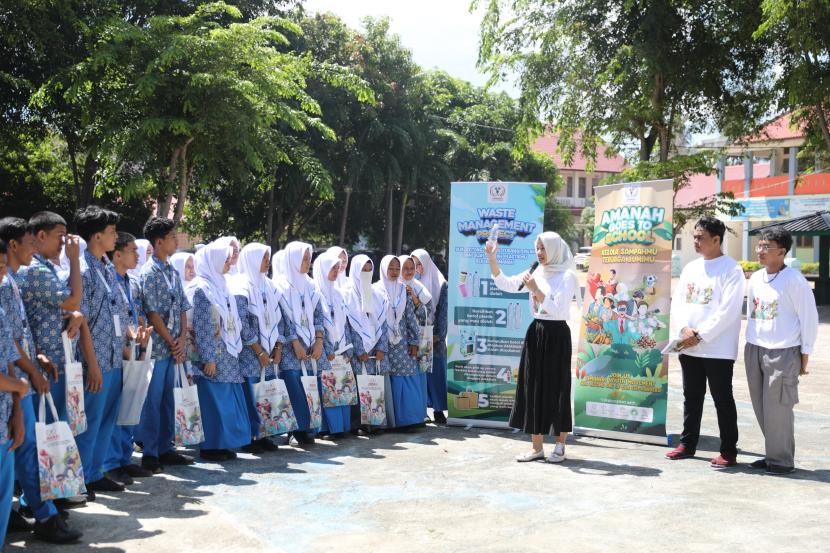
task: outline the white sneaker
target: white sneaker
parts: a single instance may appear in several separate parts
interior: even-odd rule
[[[565,454],[565,449],[564,444],[557,442],[555,446],[554,451],[546,458],[546,462],[551,463],[561,463],[566,459]]]
[[[544,449],[538,451],[532,450],[528,453],[517,455],[515,459],[518,462],[529,462],[539,460],[544,458]]]

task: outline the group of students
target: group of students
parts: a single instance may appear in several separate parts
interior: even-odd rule
[[[242,247],[235,237],[224,237],[197,247],[195,253],[178,252],[176,226],[169,218],[153,217],[143,226],[144,240],[117,230],[120,215],[95,205],[76,211],[73,223],[78,236],[67,234],[67,222],[57,214],[41,211],[27,220],[10,217],[0,220],[0,398],[0,522],[0,544],[7,530],[32,529],[37,537],[52,543],[76,542],[82,534],[69,526],[67,510],[95,500],[95,492],[121,492],[137,478],[160,473],[165,465],[192,464],[195,459],[175,450],[174,388],[182,367],[197,388],[204,438],[198,449],[201,459],[218,463],[236,458],[236,448],[252,453],[277,450],[277,444],[259,434],[260,422],[253,389],[259,378],[284,380],[299,427],[288,437],[291,445],[312,444],[317,436],[338,438],[349,432],[368,435],[383,430],[361,424],[359,408],[353,406],[322,408],[322,426],[314,428],[300,377],[327,370],[337,354],[346,359],[356,374],[384,375],[388,406],[386,427],[410,432],[424,425],[430,406],[436,423],[446,423],[447,282],[425,249],[401,256],[386,255],[380,262],[380,278],[373,283],[374,263],[364,254],[349,258],[344,248],[332,247],[313,260],[312,245],[294,241],[272,256],[269,246],[253,242]],[[68,353],[84,364],[86,430],[76,435],[87,495],[52,501],[41,501],[35,431],[35,407],[43,394],[51,393],[61,421],[67,418],[64,334],[71,340]],[[122,391],[122,368],[125,359],[153,360],[152,375],[138,426],[116,425]],[[433,360],[430,372],[421,371],[417,356],[424,326],[433,325]],[[141,464],[131,461],[136,448],[142,452]],[[13,493],[19,497],[19,510],[13,510]]]

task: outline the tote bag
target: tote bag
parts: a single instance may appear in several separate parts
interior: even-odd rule
[[[176,385],[174,389],[175,435],[175,445],[180,446],[196,445],[204,441],[204,434],[197,389],[197,385],[189,385],[183,364],[177,364],[175,368],[176,374]]]
[[[323,406],[328,408],[348,406],[357,404],[357,393],[355,376],[350,364],[343,355],[336,355],[335,359],[331,361],[331,369],[322,371],[321,374]]]
[[[117,422],[121,426],[131,426],[139,424],[140,418],[151,380],[154,362],[151,357],[152,347],[152,338],[150,338],[146,349],[147,353],[145,360],[135,360],[136,343],[131,341],[129,360],[123,361],[122,378],[122,393]]]
[[[67,421],[73,435],[76,436],[86,431],[87,427],[87,420],[85,411],[83,365],[74,359],[74,348],[67,334],[64,330],[62,337],[65,359],[65,393]]]
[[[312,369],[312,376],[305,375],[301,376],[301,382],[305,393],[310,415],[310,422],[309,426],[312,430],[322,427],[322,415],[320,395],[316,373],[317,365],[316,361],[310,358],[304,362],[311,365]]]
[[[366,365],[362,362],[361,374],[357,375],[361,420],[361,424],[376,426],[382,426],[386,424],[385,379],[380,375],[370,375],[366,373]]]
[[[71,497],[85,494],[84,475],[79,452],[71,430],[67,422],[59,420],[51,393],[40,396],[38,419],[35,425],[36,442],[40,485],[40,495],[42,501]],[[48,401],[54,423],[46,424],[46,405]]]
[[[420,340],[417,358],[419,367],[421,373],[431,373],[433,365],[433,337],[434,325],[426,325],[420,327]]]
[[[258,437],[261,438],[283,434],[296,430],[298,426],[295,415],[285,383],[282,379],[278,378],[270,380],[265,380],[265,368],[262,368],[260,377],[260,381],[254,385],[254,392],[256,408],[259,418],[259,426]]]

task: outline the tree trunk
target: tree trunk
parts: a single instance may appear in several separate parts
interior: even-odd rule
[[[189,178],[192,173],[192,168],[188,170],[187,159],[187,152],[189,144],[194,140],[191,136],[181,148],[180,155],[180,166],[179,171],[180,180],[174,216],[174,221],[177,225],[182,217],[189,184]]]
[[[400,216],[397,235],[396,248],[396,255],[400,255],[402,253],[403,239],[405,225],[406,209],[409,193],[409,186],[405,186],[402,192]],[[417,181],[417,167],[413,167],[410,185],[414,186]]]
[[[350,199],[352,192],[351,179],[349,179],[349,184],[347,185],[345,190],[346,194],[341,221],[340,231],[339,236],[339,241],[338,243],[341,248],[345,246],[345,236],[347,225],[348,216],[350,204]]]
[[[98,162],[92,153],[87,153],[84,164],[84,170],[81,182],[79,203],[79,207],[85,207],[91,204],[93,200],[96,183],[95,178],[98,168]]]
[[[75,147],[74,140],[68,140],[67,145],[73,177],[73,206],[76,210],[79,206],[80,190],[80,179],[76,156],[77,154]],[[66,132],[63,136],[67,136]]]
[[[275,190],[275,185],[273,182],[268,191],[266,213],[266,229],[265,236],[267,237],[269,246],[274,250],[274,237],[273,233],[274,229]]]
[[[387,199],[386,228],[386,253],[391,253],[393,245],[393,185],[390,178],[387,188]]]
[[[828,150],[830,152],[830,126],[828,126],[828,120],[822,102],[818,101],[816,105],[816,111],[819,121],[819,125]]]
[[[657,134],[654,128],[652,128],[648,135],[643,136],[640,140],[640,161],[645,162],[650,161],[651,154],[657,138]]]

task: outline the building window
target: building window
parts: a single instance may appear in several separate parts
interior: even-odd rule
[[[581,198],[585,198],[586,196],[586,186],[587,181],[586,177],[579,177],[578,192],[578,197]]]
[[[676,237],[675,239],[674,250],[676,250],[678,251],[682,249],[682,238],[680,237]]]
[[[573,197],[573,178],[572,176],[568,176],[566,182],[567,182],[566,189],[566,197]]]
[[[796,239],[796,244],[797,248],[812,248],[814,244],[812,236],[797,236]]]
[[[592,191],[592,195],[595,194],[595,191],[599,184],[600,179],[597,177],[593,177],[591,183]]]

